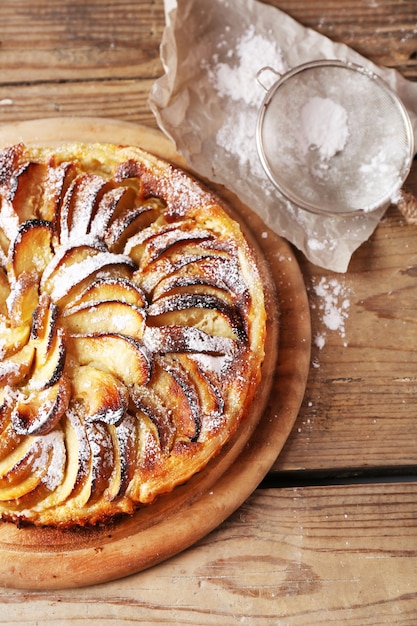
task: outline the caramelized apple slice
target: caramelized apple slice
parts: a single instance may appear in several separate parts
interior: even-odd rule
[[[26,439],[5,459],[0,462],[0,501],[5,501],[19,498],[32,491],[37,487],[46,471],[45,467],[39,467],[37,460],[41,455],[42,452],[41,447],[37,441]]]
[[[8,358],[12,355],[21,350],[28,340],[30,335],[30,326],[26,324],[20,326],[9,328],[0,324],[0,352],[3,358]]]
[[[184,268],[184,271],[200,261],[206,260],[209,262],[218,258],[217,254],[211,251],[207,251],[201,248],[197,249],[186,246],[179,251],[177,249],[173,254],[165,255],[146,267],[142,268],[135,273],[142,287],[146,293],[152,293],[158,283],[165,278]]]
[[[153,291],[152,296],[154,300],[176,289],[180,289],[186,287],[200,285],[214,287],[225,292],[232,294],[241,301],[247,300],[248,289],[241,276],[236,261],[231,259],[212,255],[208,258],[204,257],[184,266],[162,278]]]
[[[110,424],[115,424],[119,422],[125,414],[128,406],[128,393],[126,387],[110,373],[91,366],[83,366],[76,369],[72,378],[73,392],[74,398],[81,398],[84,406],[86,421],[100,421]]]
[[[143,338],[144,343],[148,347],[150,351],[161,354],[170,353],[190,352],[212,354],[227,354],[232,355],[236,350],[236,342],[228,337],[218,336],[214,336],[203,331],[197,328],[186,326],[169,325],[171,326],[151,327],[146,327]]]
[[[46,389],[31,391],[28,396],[18,400],[12,412],[11,419],[14,429],[18,434],[27,435],[40,435],[45,434],[52,430],[62,417],[67,409],[69,404],[71,389],[69,379],[63,374],[58,382]]]
[[[85,439],[85,447],[80,446],[78,437],[76,431],[79,435],[80,428],[72,428],[71,421],[67,416],[63,418],[62,430],[54,430],[43,438],[54,437],[57,439],[47,474],[44,479],[45,485],[48,489],[42,496],[37,503],[31,501],[31,507],[36,512],[46,510],[51,507],[55,507],[65,503],[71,495],[76,495],[77,488],[81,488],[82,478],[85,474],[85,467],[88,467],[88,461],[84,465],[84,460],[89,459],[85,449],[89,449],[88,444]],[[74,412],[70,412],[73,417]]]
[[[169,224],[162,228],[160,224],[151,226],[136,234],[127,241],[125,248],[125,253],[129,254],[140,267],[147,266],[153,262],[175,245],[190,241],[194,242],[213,239],[213,235],[209,230],[195,228],[194,222],[183,222],[185,223]]]
[[[91,483],[90,495],[88,501],[90,504],[98,500],[109,486],[110,480],[114,465],[114,451],[112,438],[106,425],[98,422],[86,423],[85,427],[92,454]]]
[[[48,351],[45,354],[43,348],[36,350],[35,365],[33,373],[29,382],[29,386],[31,390],[39,390],[48,388],[56,384],[63,372],[66,356],[66,338],[62,328],[58,328],[57,332],[53,336],[53,340]]]
[[[80,365],[99,364],[100,368],[114,375],[127,386],[136,385],[143,385],[148,382],[151,374],[151,362],[147,350],[143,344],[133,338],[120,334],[97,333],[89,335],[70,335],[69,340],[69,346],[71,353]]]
[[[90,444],[87,437],[84,420],[79,411],[79,408],[75,403],[67,412],[63,420],[63,424],[68,455],[67,472],[58,499],[65,503],[67,500],[71,500],[74,506],[83,506],[90,496],[91,488],[92,454]]]
[[[9,180],[8,199],[12,204],[14,210],[18,216],[20,223],[39,217],[39,208],[42,201],[42,194],[43,182],[46,176],[47,168],[45,164],[33,162],[26,162],[21,165],[13,172],[13,176]]]
[[[44,293],[40,296],[38,305],[33,314],[31,334],[31,340],[35,341],[37,352],[37,361],[40,365],[45,362],[49,353],[54,339],[56,328],[58,313],[58,308],[55,304],[51,302],[49,295]]]
[[[109,190],[103,195],[99,202],[92,220],[90,230],[91,235],[99,238],[103,238],[112,220],[116,218],[127,211],[132,211],[136,201],[137,191],[134,187],[126,186],[120,186]]]
[[[40,285],[42,292],[51,292],[56,284],[58,284],[60,280],[69,267],[74,266],[75,269],[82,263],[100,252],[100,247],[83,244],[75,247],[67,247],[63,246],[57,249],[54,257],[45,269],[43,273]]]
[[[138,307],[142,307],[146,306],[146,299],[141,289],[136,285],[130,281],[121,277],[115,277],[113,278],[98,278],[91,283],[72,300],[71,306],[75,306],[81,304],[89,302],[101,302],[115,300],[134,305]]]
[[[158,360],[159,365],[153,377],[152,382],[153,389],[159,396],[168,398],[167,407],[171,412],[172,419],[176,429],[177,437],[184,437],[193,441],[197,440],[200,432],[201,422],[201,407],[199,397],[193,382],[183,369],[177,366],[167,359],[162,358]]]
[[[11,356],[7,359],[0,361],[0,385],[14,385],[24,380],[30,371],[34,359],[35,349],[32,344],[27,344],[22,349]]]
[[[10,286],[6,275],[4,271],[0,267],[0,315],[7,316],[8,312],[6,301],[9,296],[10,292]]]
[[[132,391],[132,397],[135,405],[138,410],[147,415],[150,420],[154,423],[157,429],[161,450],[165,452],[169,451],[173,445],[176,433],[175,425],[171,418],[171,409],[169,405],[171,404],[170,399],[166,405],[162,399],[152,388],[146,387],[135,387]]]
[[[136,501],[144,502],[153,500],[153,495],[147,499],[143,489],[147,479],[154,477],[161,467],[163,459],[162,453],[160,449],[159,439],[156,427],[146,414],[142,414],[139,422],[137,448],[137,471],[133,476],[128,487],[126,494]]]
[[[34,273],[39,277],[53,258],[52,245],[53,232],[52,223],[36,219],[32,219],[25,222],[20,225],[18,232],[10,247],[9,254],[9,272],[13,280],[16,280],[23,272]]]
[[[72,308],[64,310],[61,318],[61,322],[66,329],[71,333],[84,334],[89,334],[97,332],[108,333],[120,333],[135,337],[142,337],[145,324],[144,311],[129,303],[114,301],[92,302],[86,302]]]
[[[111,222],[105,233],[104,239],[108,247],[113,251],[122,251],[128,239],[136,233],[141,231],[146,228],[157,218],[161,208],[161,203],[155,199],[151,199],[146,203],[133,209],[134,203],[121,215]]]
[[[62,479],[65,465],[65,451],[61,432],[57,431],[42,437],[31,438],[30,447],[22,456],[22,449],[17,449],[10,457],[9,462],[14,460],[15,464],[0,480],[0,501],[15,499],[16,503],[9,505],[14,510],[29,506],[34,508],[45,496],[48,492],[56,487]],[[19,459],[15,459],[17,455],[21,455]]]
[[[11,415],[14,401],[10,393],[10,388],[8,391],[3,387],[0,391],[1,398],[0,413],[0,459],[4,459],[8,455],[14,450],[23,438],[15,432],[11,422]]]
[[[76,285],[96,272],[110,266],[125,266],[135,268],[134,264],[130,258],[124,255],[119,255],[89,247],[78,246],[67,250],[58,267],[54,268],[41,283],[41,288],[50,294],[52,299],[57,302],[67,294]]]
[[[101,196],[109,184],[106,180],[99,176],[92,174],[84,173],[78,175],[72,182],[67,191],[60,212],[59,231],[60,243],[66,245],[71,244],[76,245],[85,239],[88,232],[91,220],[98,202]]]
[[[18,446],[22,439],[22,436],[16,433],[13,426],[11,422],[2,430],[0,437],[0,460],[5,458],[8,455]]]
[[[40,218],[54,223],[60,207],[61,201],[65,196],[67,190],[77,173],[77,169],[75,164],[70,162],[66,162],[56,165],[53,161],[49,165],[47,174],[44,185],[44,194],[41,205],[39,209],[39,214]]]
[[[25,324],[30,324],[32,320],[32,316],[38,304],[39,298],[39,290],[38,277],[35,272],[28,272],[24,271],[19,275],[18,279],[14,282],[7,301],[7,305],[8,313],[12,326],[19,326]]]
[[[136,469],[137,431],[137,418],[127,413],[124,418],[116,425],[109,425],[109,431],[112,437],[114,454],[115,453],[113,473],[112,477],[106,496],[109,500],[113,500],[125,493],[135,474]]]
[[[3,149],[0,152],[0,186],[5,187],[10,186],[13,174],[23,153],[24,147],[24,143],[18,143]]]
[[[224,336],[234,339],[245,339],[246,335],[242,319],[238,311],[223,300],[210,294],[188,293],[181,293],[163,297],[150,305],[148,309],[148,325],[167,325],[176,324],[198,327],[214,335]]]

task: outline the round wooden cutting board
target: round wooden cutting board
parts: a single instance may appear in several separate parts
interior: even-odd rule
[[[307,295],[299,267],[289,245],[266,227],[259,217],[230,193],[211,185],[228,204],[231,214],[237,219],[256,252],[265,290],[268,319],[266,356],[263,367],[262,381],[250,413],[242,423],[236,435],[222,451],[206,468],[187,483],[148,507],[105,527],[62,531],[46,528],[40,529],[29,526],[18,528],[8,523],[0,523],[0,586],[33,589],[53,589],[97,584],[138,572],[168,558],[190,546],[215,528],[244,502],[268,472],[284,445],[296,419],[304,394],[310,362],[311,329]],[[58,118],[26,122],[0,127],[0,147],[22,141],[28,143],[50,143],[67,141],[102,142],[137,145],[179,165],[185,166],[172,143],[160,131],[123,122],[102,119]]]

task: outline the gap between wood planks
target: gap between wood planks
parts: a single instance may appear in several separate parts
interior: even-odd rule
[[[332,469],[318,470],[293,470],[277,472],[272,472],[265,477],[258,487],[260,489],[300,487],[311,487],[339,485],[386,483],[392,483],[417,482],[417,465],[411,465],[413,466],[369,468],[349,468],[349,470]]]

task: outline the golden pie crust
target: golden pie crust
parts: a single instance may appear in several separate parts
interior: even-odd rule
[[[190,479],[221,451],[244,419],[260,381],[266,331],[264,292],[255,257],[237,222],[229,216],[221,200],[187,172],[140,149],[109,144],[74,143],[48,147],[13,145],[0,153],[0,520],[68,528],[108,521],[121,514],[129,514]]]

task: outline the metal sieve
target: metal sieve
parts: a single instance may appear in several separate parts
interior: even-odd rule
[[[265,172],[282,195],[298,206],[313,213],[344,216],[373,210],[387,205],[394,200],[410,170],[414,152],[413,130],[407,111],[398,97],[380,77],[361,66],[336,60],[320,60],[298,66],[282,75],[269,67],[262,68],[258,73],[257,79],[266,92],[258,117],[256,135],[258,152]],[[270,89],[264,84],[265,75],[272,72],[275,81]]]

